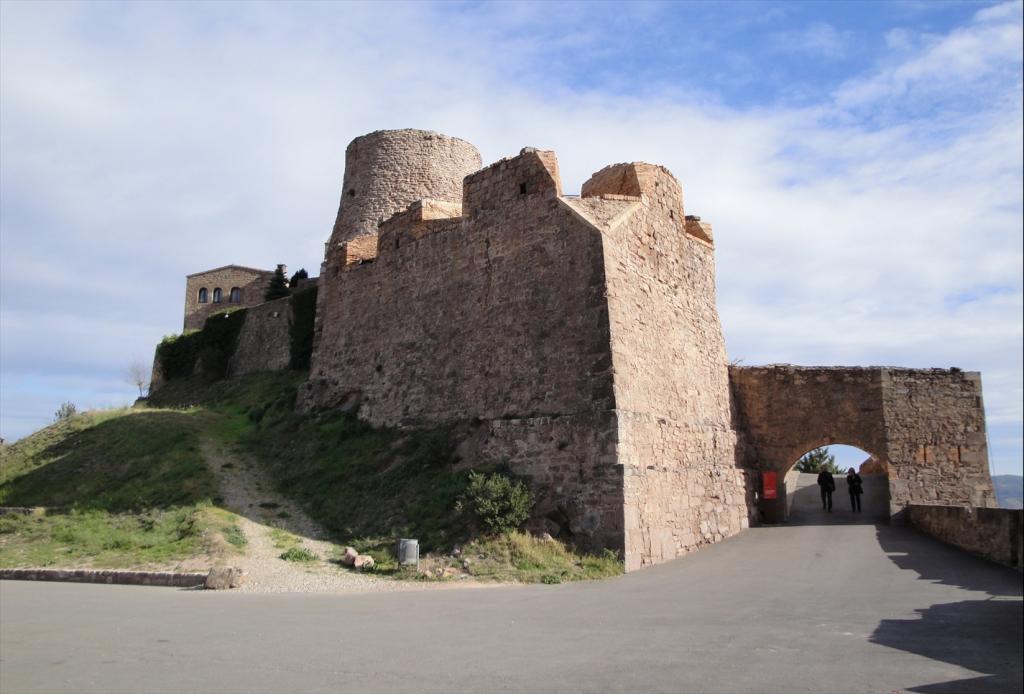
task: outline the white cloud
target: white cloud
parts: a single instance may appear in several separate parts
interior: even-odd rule
[[[907,30],[893,36],[890,61],[842,86],[813,108],[735,110],[668,89],[640,97],[605,93],[599,83],[536,81],[555,56],[597,47],[592,30],[560,36],[544,23],[547,5],[487,7],[484,16],[439,14],[426,5],[248,5],[244,14],[229,6],[123,5],[115,19],[80,5],[3,3],[0,118],[2,235],[2,405],[5,435],[27,430],[10,412],[37,387],[53,400],[34,409],[49,415],[63,399],[50,373],[92,375],[104,382],[95,392],[132,394],[118,370],[180,324],[184,273],[231,262],[268,267],[279,261],[316,271],[335,214],[347,141],[379,127],[423,127],[470,139],[488,162],[532,144],[557,150],[567,192],[576,191],[590,173],[613,161],[646,160],[668,165],[683,182],[687,209],[715,223],[721,309],[731,354],[747,361],[951,366],[983,370],[991,425],[1017,427],[1021,419],[1021,142],[1019,12],[990,7],[968,25],[937,38]],[[968,109],[914,110],[921,96],[948,101],[983,96]],[[912,110],[911,119],[865,120],[863,110]],[[585,14],[583,5],[557,11]]]
[[[852,80],[842,86],[835,95],[837,103],[841,108],[869,108],[886,100],[905,98],[909,95],[919,98],[962,95],[966,88],[972,92],[985,86],[987,80],[1019,73],[1021,58],[1022,2],[1009,2],[979,11],[972,22],[945,35],[935,36],[915,35],[905,30],[894,30],[887,34],[889,45],[898,47],[897,61],[887,65],[873,74]],[[903,51],[922,42],[925,47],[908,58]]]

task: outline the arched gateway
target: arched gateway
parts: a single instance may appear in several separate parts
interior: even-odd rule
[[[814,447],[844,442],[871,452],[889,470],[890,514],[897,518],[910,503],[995,507],[996,503],[988,469],[988,457],[980,374],[956,369],[910,369],[879,367],[805,367],[775,365],[760,367],[730,367],[730,377],[740,448],[737,454],[746,467],[785,474],[799,456]]]

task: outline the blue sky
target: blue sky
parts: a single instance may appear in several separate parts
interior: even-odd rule
[[[469,139],[490,162],[528,145],[556,149],[567,193],[608,162],[643,160],[666,164],[683,183],[686,209],[715,223],[720,310],[731,358],[756,363],[952,366],[982,371],[994,473],[1022,473],[1022,64],[1020,2],[635,3],[531,4],[495,3],[50,3],[6,1],[0,4],[0,433],[14,439],[46,423],[65,399],[84,407],[124,404],[133,396],[121,373],[133,359],[149,361],[156,341],[180,328],[185,274],[227,263],[317,269],[336,211],[346,143],[359,134],[380,128],[420,127]]]

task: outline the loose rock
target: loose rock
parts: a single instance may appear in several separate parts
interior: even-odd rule
[[[219,567],[211,569],[205,581],[204,585],[205,589],[220,590],[235,588],[241,585],[244,579],[244,574],[241,569],[234,567]]]
[[[357,555],[353,561],[354,568],[361,569],[367,569],[374,566],[374,559],[368,555]]]
[[[341,559],[341,563],[346,566],[354,566],[355,562],[358,557],[358,552],[354,548],[350,547],[346,547],[343,557]]]

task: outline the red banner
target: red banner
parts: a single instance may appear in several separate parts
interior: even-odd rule
[[[767,472],[762,472],[763,494],[763,498],[767,500],[772,499],[777,499],[777,473],[773,471],[769,471]]]

